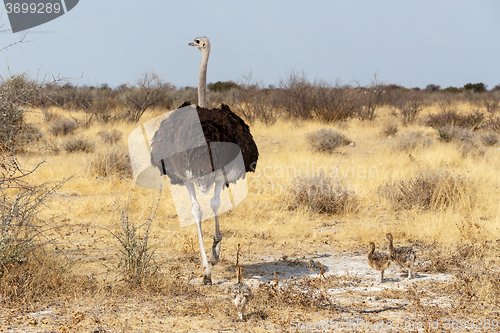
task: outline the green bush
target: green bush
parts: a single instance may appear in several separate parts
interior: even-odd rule
[[[241,87],[237,84],[231,81],[224,81],[226,82],[217,81],[216,83],[212,83],[208,85],[208,88],[210,92],[227,91],[227,90],[236,89],[241,89]]]
[[[450,86],[442,90],[443,92],[452,93],[460,93],[461,91],[462,90],[456,87]]]
[[[464,89],[467,90],[471,90],[476,93],[481,93],[485,91],[486,89],[484,83],[479,83],[471,84],[473,83],[469,83],[465,85],[464,84]]]

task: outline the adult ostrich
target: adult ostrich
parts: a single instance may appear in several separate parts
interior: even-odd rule
[[[198,47],[202,54],[198,84],[198,105],[195,112],[185,112],[182,108],[190,105],[188,101],[161,123],[152,139],[151,148],[151,155],[152,163],[158,167],[162,173],[168,176],[173,185],[184,185],[188,190],[192,206],[191,212],[196,221],[202,260],[204,268],[201,280],[201,284],[211,284],[211,266],[215,265],[219,260],[222,235],[220,231],[218,212],[221,205],[220,193],[225,187],[245,177],[246,172],[255,171],[259,153],[247,124],[224,104],[215,109],[207,109],[206,94],[206,76],[210,47],[209,39],[205,37],[199,37],[188,45]],[[209,266],[204,245],[202,231],[202,210],[197,200],[195,186],[203,196],[214,186],[214,195],[210,202],[210,206],[214,214],[215,228]],[[200,124],[203,132],[204,138],[198,135]],[[239,158],[243,163],[233,163]]]

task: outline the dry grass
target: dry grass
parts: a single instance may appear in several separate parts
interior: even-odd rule
[[[462,209],[469,212],[473,209],[477,195],[477,191],[473,183],[462,176],[449,173],[451,172],[440,170],[426,170],[421,173],[409,179],[397,181],[390,181],[381,188],[379,193],[384,197],[388,199],[392,208],[409,210],[414,209],[429,210],[438,211],[450,208],[457,210]]]
[[[68,135],[73,133],[78,127],[78,125],[74,120],[66,118],[56,118],[52,120],[51,119],[50,124],[48,130],[49,133],[55,136],[62,135]]]
[[[98,150],[91,158],[89,167],[92,174],[101,177],[109,177],[113,175],[122,177],[131,178],[132,176],[132,171],[130,163],[130,159],[127,148],[120,145],[115,145],[107,150]]]
[[[322,128],[312,133],[307,134],[307,138],[313,150],[320,152],[325,152],[330,153],[335,152],[336,148],[350,144],[351,142],[347,137],[342,134],[331,129],[326,128]]]
[[[396,139],[394,146],[398,152],[404,151],[402,152],[411,152],[415,150],[428,148],[432,144],[432,140],[427,136],[425,136],[422,132],[416,131],[411,131],[399,135]]]
[[[213,279],[233,281],[237,245],[241,244],[240,265],[258,267],[263,258],[300,257],[318,251],[333,254],[358,250],[370,241],[383,239],[385,233],[392,232],[400,244],[410,244],[417,248],[422,261],[429,260],[428,270],[453,274],[454,282],[437,282],[427,285],[416,280],[417,288],[411,286],[372,293],[356,291],[342,296],[328,296],[328,289],[356,287],[361,281],[354,277],[299,278],[283,281],[279,279],[253,287],[256,298],[249,308],[247,322],[237,322],[235,309],[225,297],[226,292],[222,286],[201,287],[188,282],[202,273],[195,225],[180,228],[173,202],[168,190],[162,192],[156,218],[150,226],[148,244],[155,248],[154,263],[158,268],[153,278],[133,287],[125,281],[120,264],[118,241],[107,230],[118,230],[119,212],[113,207],[116,200],[129,200],[130,221],[146,221],[156,200],[152,191],[138,188],[129,177],[111,177],[120,173],[109,163],[112,150],[124,148],[125,136],[138,125],[117,122],[106,126],[99,124],[75,129],[74,133],[61,138],[51,133],[42,115],[30,115],[30,120],[45,134],[44,139],[60,144],[67,136],[100,137],[99,132],[119,133],[115,143],[105,135],[94,153],[63,153],[56,155],[42,146],[18,157],[20,166],[25,168],[46,160],[28,180],[35,183],[72,177],[51,197],[46,208],[38,212],[38,218],[55,224],[45,232],[58,244],[51,263],[31,261],[15,266],[2,278],[0,328],[72,331],[131,332],[248,330],[258,332],[291,330],[290,320],[312,321],[328,318],[339,321],[351,318],[400,321],[406,318],[429,320],[466,317],[498,319],[498,249],[500,209],[499,173],[500,156],[495,146],[484,146],[474,141],[485,152],[480,158],[459,152],[457,145],[441,141],[437,130],[418,124],[430,113],[437,112],[434,106],[423,110],[415,122],[404,127],[404,133],[417,132],[434,141],[432,145],[417,146],[400,154],[394,151],[395,138],[381,137],[384,126],[391,118],[389,110],[381,108],[376,119],[370,122],[352,120],[331,126],[331,130],[341,132],[357,145],[336,147],[337,154],[312,153],[306,135],[325,127],[321,123],[312,121],[278,121],[271,126],[255,121],[251,129],[260,151],[259,163],[255,173],[248,174],[249,193],[244,202],[220,216],[223,236],[221,263],[214,268]],[[309,203],[297,205],[295,210],[285,209],[294,199],[287,190],[299,180],[318,180],[320,176],[329,182],[340,181],[349,185],[357,204],[355,209],[311,209],[317,199],[307,196]],[[349,308],[366,308],[367,297],[398,300],[409,304],[404,309],[368,315],[344,312],[334,305]],[[203,228],[207,251],[213,234],[213,224],[208,221]],[[432,301],[441,298],[458,305],[451,307],[433,305]],[[45,310],[54,312],[34,319],[29,313]],[[67,116],[63,110],[52,109],[55,119]],[[91,169],[92,161],[101,152],[97,169]],[[145,113],[144,121],[158,115],[159,111]],[[332,201],[326,196],[320,199],[328,208]],[[78,119],[84,119],[84,113],[71,112]]]
[[[288,192],[285,193],[284,200],[289,202],[288,208],[292,209],[296,209],[301,206],[310,208],[313,212],[333,214],[345,214],[357,212],[358,203],[355,194],[350,188],[349,184],[330,177],[323,173],[318,174],[320,175],[302,176],[296,178],[294,183],[289,184],[288,188]]]

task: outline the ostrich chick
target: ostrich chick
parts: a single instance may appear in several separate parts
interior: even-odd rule
[[[253,297],[252,291],[249,286],[241,281],[241,276],[242,270],[241,266],[236,268],[238,282],[229,288],[229,294],[238,311],[239,317],[243,321],[245,307]]]
[[[389,254],[393,262],[403,269],[408,269],[408,279],[412,278],[411,277],[411,266],[415,263],[416,259],[416,255],[414,250],[410,247],[403,247],[395,248],[393,245],[393,237],[391,233],[387,233],[386,237],[389,241]]]
[[[391,259],[389,255],[385,253],[377,252],[375,254],[375,244],[372,242],[370,242],[371,249],[367,256],[368,262],[371,268],[375,269],[376,270],[381,271],[380,283],[383,283],[384,279],[384,271],[389,268],[389,267],[391,263]]]

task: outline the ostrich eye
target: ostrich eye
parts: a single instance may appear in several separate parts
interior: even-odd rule
[[[201,42],[198,40],[194,41],[198,44]]]

